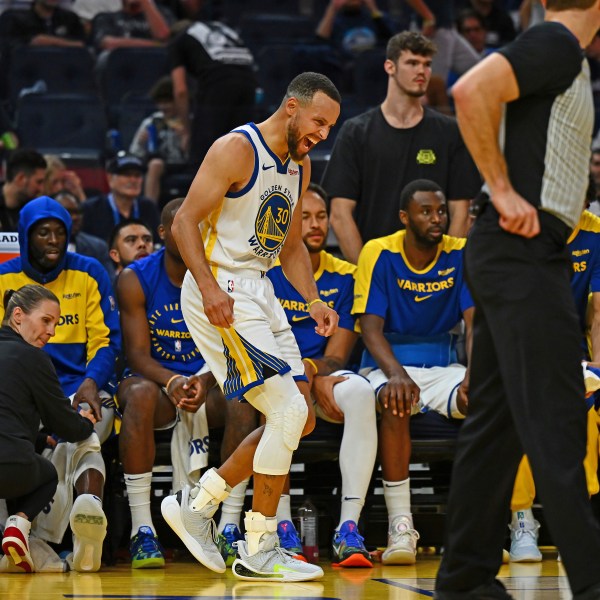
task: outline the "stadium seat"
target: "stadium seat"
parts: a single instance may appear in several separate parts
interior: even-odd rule
[[[73,94],[31,94],[20,98],[17,107],[17,132],[23,146],[36,148],[40,153],[63,154],[78,157],[97,157],[103,152],[107,127],[103,104],[96,96]]]
[[[35,46],[24,46],[11,54],[8,75],[10,99],[14,105],[22,89],[33,86],[38,81],[44,81],[48,93],[67,93],[94,94],[96,87],[93,72],[94,60],[88,49],[82,48],[66,48]]]
[[[113,114],[116,118],[117,128],[120,132],[122,144],[124,149],[128,149],[135,134],[142,120],[157,110],[154,103],[147,95],[129,94],[123,98],[118,106],[112,110]]]
[[[242,15],[238,27],[244,43],[253,51],[257,51],[267,44],[291,44],[314,40],[316,23],[313,18],[295,15],[264,13],[247,13]]]
[[[147,94],[157,80],[168,73],[167,49],[158,48],[118,48],[102,55],[98,60],[97,69],[101,94],[109,109],[118,105],[126,94]]]

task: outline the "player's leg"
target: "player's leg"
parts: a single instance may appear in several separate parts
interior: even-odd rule
[[[154,430],[174,424],[176,419],[176,408],[157,384],[142,377],[133,376],[125,379],[120,383],[117,394],[120,409],[123,415],[119,440],[119,450],[129,502],[132,524],[130,536],[130,549],[133,568],[158,568],[164,566],[164,557],[157,537],[150,510],[152,469],[155,458]]]
[[[226,563],[229,567],[235,558],[236,554],[234,543],[242,539],[240,520],[244,505],[246,491],[250,476],[246,477],[232,488],[231,492],[221,505],[221,514],[217,529],[219,534],[218,539],[218,546]],[[226,461],[247,436],[258,427],[258,411],[248,403],[235,400],[226,400],[224,414],[224,431],[220,454],[222,464]],[[221,391],[215,387],[214,391],[222,395]],[[248,467],[251,473],[251,462],[248,462]]]
[[[335,566],[350,567],[371,567],[372,563],[358,529],[358,524],[372,475],[377,452],[377,434],[375,396],[373,388],[368,380],[350,371],[338,371],[332,374],[347,379],[335,384],[333,389],[334,399],[344,416],[344,425],[339,457],[342,485],[342,498],[340,520],[334,534],[332,545],[332,562]],[[325,417],[321,412],[317,411],[318,417]]]
[[[409,467],[411,453],[410,422],[410,414],[394,415],[391,410],[386,408],[379,402],[381,414],[379,429],[379,456],[381,461],[384,496],[388,513],[388,545],[382,557],[383,564],[412,564],[416,561],[417,543],[419,535],[414,527],[411,509]],[[388,380],[381,370],[378,369],[368,374],[368,378],[374,388],[378,393]]]

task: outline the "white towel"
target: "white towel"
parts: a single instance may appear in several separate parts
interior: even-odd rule
[[[193,485],[199,480],[201,470],[208,465],[209,432],[206,414],[206,406],[204,403],[195,414],[182,410],[178,411],[178,420],[174,428],[171,443],[171,457],[173,468],[173,489],[174,493],[182,489],[186,483]]]
[[[72,507],[74,483],[84,470],[90,467],[89,459],[93,459],[94,468],[104,467],[100,453],[100,443],[96,433],[92,433],[90,437],[77,443],[61,442],[53,449],[45,449],[42,455],[53,463],[58,473],[58,485],[52,502],[33,521],[32,530],[37,537],[55,543],[61,542],[69,522],[69,515]],[[99,457],[101,465],[98,461]]]
[[[47,543],[40,539],[31,536],[29,540],[29,547],[34,566],[34,572],[63,572],[68,570],[66,561],[62,560]],[[24,571],[16,566],[3,555],[0,561],[0,572],[24,573]]]

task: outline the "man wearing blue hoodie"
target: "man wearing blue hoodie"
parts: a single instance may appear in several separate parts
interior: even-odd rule
[[[95,259],[67,251],[71,229],[71,216],[57,201],[43,195],[29,203],[20,211],[18,228],[19,234],[20,256],[0,265],[0,299],[7,289],[17,289],[28,283],[40,284],[54,292],[60,301],[61,315],[55,336],[45,348],[51,358],[66,396],[70,397],[75,408],[87,404],[93,409],[97,419],[95,443],[84,447],[52,442],[47,450],[62,480],[53,501],[38,518],[36,526],[38,536],[52,542],[60,543],[69,521],[74,535],[73,569],[80,571],[96,571],[100,567],[102,544],[106,529],[106,518],[102,509],[102,497],[105,473],[99,442],[107,438],[111,430],[113,410],[111,383],[114,373],[115,360],[120,348],[120,335],[117,309],[108,275],[99,262]],[[78,498],[72,504],[73,486]]]

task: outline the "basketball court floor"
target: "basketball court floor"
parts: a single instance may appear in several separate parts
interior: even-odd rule
[[[285,600],[323,599],[332,600],[406,600],[431,598],[440,558],[434,554],[420,553],[416,566],[384,566],[378,564],[372,569],[332,569],[326,561],[321,562],[326,574],[321,581],[306,583],[256,583],[244,582],[234,578],[229,569],[223,576],[214,573],[194,562],[181,560],[169,562],[164,570],[133,570],[126,564],[104,568],[97,574],[66,573],[62,574],[0,575],[0,600],[55,600],[64,599],[99,600],[103,599],[170,600],[229,600],[241,598],[260,600],[272,599]],[[544,552],[544,560],[540,563],[503,565],[499,577],[516,600],[569,600],[571,595],[563,567],[556,559],[556,551],[550,549]]]

